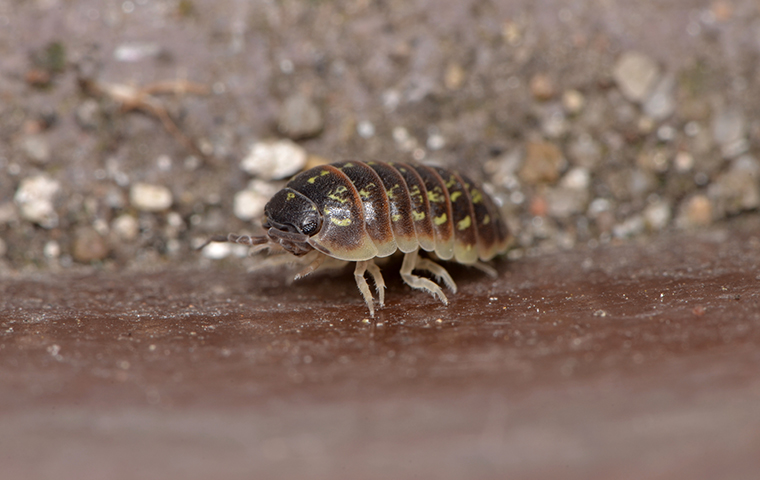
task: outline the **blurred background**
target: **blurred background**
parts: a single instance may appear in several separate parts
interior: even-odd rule
[[[0,0],[0,266],[4,270],[53,269],[92,264],[110,269],[200,262],[207,258],[242,257],[246,251],[216,244],[197,254],[192,250],[211,234],[255,231],[266,200],[294,173],[322,162],[362,159],[430,162],[461,169],[485,183],[502,205],[515,235],[514,257],[646,236],[668,229],[696,229],[755,210],[759,207],[760,89],[760,5],[752,0],[607,1],[365,0],[350,1],[134,0],[118,1]]]

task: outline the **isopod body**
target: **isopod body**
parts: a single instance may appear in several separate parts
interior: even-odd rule
[[[230,235],[211,241],[227,241],[257,246],[256,250],[269,248],[270,252],[288,252],[302,259],[307,266],[296,278],[309,274],[318,268],[327,257],[356,262],[355,279],[373,317],[373,297],[364,276],[369,271],[377,287],[379,304],[384,304],[384,281],[374,258],[390,256],[398,250],[405,254],[400,273],[403,280],[411,287],[427,291],[448,303],[440,287],[429,279],[413,275],[414,270],[428,271],[456,293],[456,286],[447,271],[431,259],[419,256],[420,250],[434,253],[437,258],[494,271],[484,263],[507,249],[509,234],[498,207],[485,191],[465,175],[443,168],[418,164],[349,161],[314,167],[297,175],[266,204],[263,226],[267,231],[266,235],[258,237]]]

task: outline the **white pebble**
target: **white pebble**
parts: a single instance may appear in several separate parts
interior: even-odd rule
[[[633,237],[643,232],[645,227],[645,221],[643,217],[639,215],[635,215],[622,222],[613,226],[613,235],[618,238],[626,238]]]
[[[136,218],[128,214],[123,214],[112,221],[111,229],[121,240],[130,241],[136,239],[139,233],[139,224]]]
[[[563,93],[562,98],[562,104],[566,112],[570,114],[577,114],[582,110],[585,105],[585,99],[582,93],[576,90],[568,90]]]
[[[442,134],[436,133],[432,133],[434,134],[430,134],[427,140],[427,147],[431,150],[439,150],[443,148],[446,143],[445,139]]]
[[[246,221],[261,217],[264,212],[264,208],[270,197],[268,196],[253,190],[243,190],[236,193],[234,197],[234,203],[233,210],[236,217],[242,220]]]
[[[644,212],[644,216],[646,223],[650,229],[657,231],[664,229],[670,223],[672,215],[672,208],[668,202],[660,200],[649,205]]]
[[[257,142],[252,145],[249,153],[241,162],[241,168],[249,174],[265,179],[280,179],[288,177],[303,169],[307,161],[307,154],[305,149],[290,140],[278,140]]]
[[[575,190],[585,190],[590,184],[591,178],[588,169],[580,167],[577,167],[570,170],[560,181],[560,185],[567,188]]]
[[[142,211],[153,212],[159,212],[167,209],[172,205],[173,201],[172,193],[167,187],[160,185],[141,183],[135,183],[130,190],[130,204],[135,208]]]
[[[370,122],[366,120],[363,120],[358,123],[357,128],[357,132],[362,138],[367,139],[373,137],[375,134],[375,126]]]
[[[230,255],[232,251],[231,244],[227,243],[217,242],[212,242],[203,248],[201,252],[204,257],[207,258],[217,260],[225,258]]]
[[[114,59],[120,62],[126,62],[130,63],[140,61],[144,59],[157,56],[161,50],[159,45],[154,43],[127,43],[117,46],[113,53]]]
[[[58,222],[58,216],[54,208],[53,201],[60,189],[60,183],[44,175],[40,175],[33,177],[29,177],[23,180],[15,194],[14,199],[20,210],[22,217],[28,220],[38,224],[44,228],[53,228],[57,226]]]
[[[621,91],[625,97],[631,101],[637,102],[641,102],[646,99],[658,81],[659,73],[659,68],[656,62],[646,55],[636,52],[626,52],[620,58],[615,65],[613,71],[613,76]]]
[[[46,258],[50,259],[54,259],[59,257],[61,253],[61,248],[57,241],[51,240],[44,245],[43,249],[43,253]]]
[[[674,160],[674,164],[677,171],[681,173],[688,172],[693,168],[695,161],[693,156],[689,152],[685,151],[679,151],[675,156]]]
[[[677,81],[673,75],[668,75],[656,84],[643,105],[644,113],[655,120],[660,121],[672,115],[675,110],[675,100],[673,92]]]

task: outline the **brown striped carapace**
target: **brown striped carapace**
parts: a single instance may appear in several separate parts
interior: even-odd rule
[[[403,280],[413,288],[426,290],[447,304],[447,299],[439,286],[431,280],[412,274],[414,270],[428,271],[456,293],[456,285],[446,270],[432,260],[418,255],[420,249],[434,253],[437,258],[474,266],[491,273],[496,273],[485,262],[506,251],[509,234],[498,208],[482,188],[462,174],[438,167],[400,163],[366,162],[351,161],[319,166],[298,174],[267,203],[263,227],[268,230],[265,236],[255,237],[231,234],[225,237],[214,237],[209,241],[226,241],[254,246],[256,251],[269,248],[270,252],[291,253],[309,265],[297,275],[296,280],[314,271],[329,257],[340,260],[356,262],[355,279],[372,316],[374,316],[373,296],[364,277],[365,272],[370,272],[377,288],[380,306],[384,303],[384,281],[374,258],[390,256],[398,250],[405,254],[400,273]]]

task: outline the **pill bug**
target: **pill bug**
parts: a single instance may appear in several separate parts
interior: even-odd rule
[[[444,267],[418,254],[420,249],[434,254],[437,258],[477,267],[495,276],[493,268],[484,263],[506,250],[509,238],[508,230],[495,203],[482,188],[463,174],[439,167],[418,164],[348,161],[313,167],[297,175],[266,204],[263,226],[268,232],[264,236],[230,235],[213,237],[209,241],[231,242],[253,246],[253,252],[268,249],[272,253],[289,253],[300,258],[300,262],[307,265],[295,278],[300,278],[318,269],[327,258],[356,262],[355,279],[372,317],[374,314],[374,299],[364,275],[369,272],[376,286],[380,307],[384,304],[384,280],[374,259],[389,256],[398,251],[405,253],[400,274],[405,283],[413,288],[427,291],[448,305],[448,301],[439,285],[427,278],[414,275],[413,270],[429,272],[455,293],[456,284]]]

